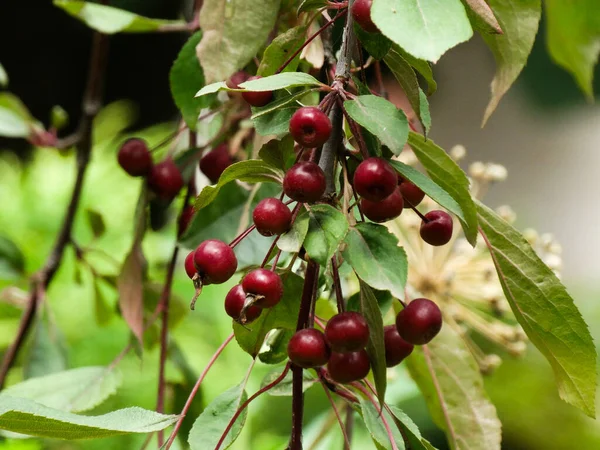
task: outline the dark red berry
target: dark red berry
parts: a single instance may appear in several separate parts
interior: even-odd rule
[[[363,349],[359,351],[350,353],[340,353],[332,352],[327,365],[327,369],[330,376],[333,380],[339,383],[348,383],[360,380],[366,377],[370,370],[370,361],[366,350]]]
[[[295,141],[304,147],[313,148],[319,147],[327,141],[331,133],[332,127],[331,121],[327,115],[317,107],[302,107],[294,113],[290,121],[289,130]]]
[[[150,188],[160,197],[167,199],[171,199],[175,197],[184,185],[184,181],[180,171],[174,162],[171,158],[168,158],[163,161],[152,168],[148,181]]]
[[[227,80],[226,85],[231,89],[239,89],[239,84],[240,84],[248,80],[249,76],[245,71],[239,71],[235,73]]]
[[[293,200],[305,203],[311,203],[320,200],[326,188],[326,178],[321,168],[315,162],[298,162],[286,172],[283,182],[283,188],[286,195]]]
[[[418,205],[424,198],[425,194],[421,189],[410,181],[401,179],[398,187],[403,197],[404,201],[404,207],[408,208],[412,206],[414,207]]]
[[[200,161],[200,169],[204,175],[206,175],[213,184],[217,183],[221,175],[225,170],[228,167],[234,163],[234,159],[229,155],[229,148],[227,144],[222,144],[217,147],[202,157]]]
[[[184,233],[186,231],[190,224],[196,211],[192,205],[187,205],[183,210],[179,218],[179,227],[180,233]]]
[[[266,236],[280,235],[288,231],[291,228],[292,214],[288,207],[280,200],[275,198],[266,198],[259,202],[253,212],[253,220],[257,230],[261,235]]]
[[[300,330],[293,335],[288,344],[287,350],[290,360],[295,364],[303,368],[314,368],[322,366],[327,363],[330,355],[330,350],[325,340],[323,333],[313,328],[309,328]]]
[[[233,276],[237,269],[237,259],[233,251],[229,245],[219,240],[206,240],[200,244],[194,253],[194,261],[195,267],[201,277],[204,284],[220,284],[226,282]]]
[[[252,106],[257,107],[265,106],[273,100],[273,91],[248,91],[246,92],[242,92],[242,96],[246,102]],[[247,81],[255,80],[262,78],[259,76],[251,76]]]
[[[397,186],[397,176],[395,171],[389,163],[385,159],[377,157],[371,157],[360,163],[354,174],[353,182],[355,191],[362,197],[375,202],[381,201],[393,193]]]
[[[386,362],[386,367],[393,367],[399,364],[407,357],[411,354],[414,348],[413,344],[406,341],[400,336],[395,325],[389,325],[384,327],[384,338]]]
[[[283,283],[279,275],[272,271],[263,268],[259,268],[248,273],[243,279],[242,284],[244,291],[248,294],[254,295],[256,299],[254,304],[261,308],[269,308],[275,306],[281,299],[283,295]]]
[[[399,188],[396,188],[394,192],[380,202],[373,202],[365,198],[360,199],[360,208],[364,215],[373,222],[382,223],[398,217],[402,213],[404,205],[403,197],[400,192]]]
[[[418,298],[410,302],[403,310],[399,312],[396,318],[396,327],[399,334],[403,339],[412,344],[417,345],[424,345],[431,341],[439,332],[442,326],[442,315],[438,306],[431,300],[424,298]]]
[[[426,220],[421,223],[420,232],[421,238],[426,242],[434,246],[442,246],[449,242],[452,236],[453,228],[453,222],[451,216],[446,212],[439,210],[429,211],[425,216]]]
[[[351,11],[354,19],[364,30],[368,32],[373,33],[379,32],[379,30],[373,22],[371,18],[371,14],[372,0],[355,0]]]
[[[185,264],[185,269],[186,273],[191,280],[197,273],[194,263],[194,251],[192,251],[186,256],[184,266]]]
[[[238,284],[229,291],[225,299],[225,309],[227,314],[236,321],[240,322],[242,310],[246,299],[246,294],[240,284]],[[252,305],[246,309],[244,324],[249,323],[257,319],[261,315],[262,310],[256,306]]]
[[[152,168],[152,158],[147,145],[143,139],[132,138],[123,143],[118,153],[118,161],[122,168],[131,176],[145,176],[149,174]]]
[[[325,337],[329,345],[333,351],[341,353],[351,352],[355,352],[363,348],[367,345],[369,338],[369,327],[364,317],[360,314],[356,312],[343,312],[334,316],[329,320],[325,329]]]

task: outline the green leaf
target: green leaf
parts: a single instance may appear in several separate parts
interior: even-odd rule
[[[309,220],[308,231],[304,241],[304,246],[309,257],[320,264],[321,266],[326,267],[338,248],[348,231],[349,225],[345,215],[341,212],[329,205],[323,204],[319,204],[310,207],[310,209],[302,215],[308,215]]]
[[[359,397],[361,411],[365,425],[378,449],[391,450],[393,448],[389,437],[385,427],[379,410],[368,400],[362,397]],[[390,428],[397,448],[404,449],[404,441],[401,433],[397,428],[393,426],[394,422],[393,418],[386,409],[382,412]]]
[[[432,66],[428,61],[417,58],[406,52],[402,48],[397,45],[393,45],[392,51],[397,54],[408,63],[424,78],[428,85],[427,94],[430,97],[437,89],[437,84],[434,79],[433,74]]]
[[[401,174],[403,178],[407,179],[417,186],[428,196],[441,206],[445,208],[454,214],[462,220],[464,220],[464,214],[459,204],[442,188],[432,180],[413,167],[396,160],[390,160],[389,163]]]
[[[285,171],[288,167],[288,161],[294,161],[296,157],[294,153],[294,142],[291,136],[289,136],[279,141],[274,139],[263,145],[259,152],[259,157],[268,164],[275,168],[280,169]]]
[[[491,85],[491,98],[484,114],[483,124],[485,124],[498,105],[500,100],[516,79],[523,68],[532,49],[537,32],[541,13],[541,0],[523,0],[516,2],[509,0],[489,0],[488,2],[494,13],[504,33],[500,35],[483,34],[482,37],[492,52],[496,61],[497,71]]]
[[[284,282],[284,294],[282,300],[274,307],[263,310],[259,318],[246,327],[234,322],[233,327],[236,339],[241,348],[253,357],[257,356],[267,334],[270,330],[278,328],[290,330],[295,330],[298,314],[303,283],[303,279],[289,271],[281,275]]]
[[[358,24],[354,23],[354,31],[358,39],[365,49],[374,59],[379,60],[383,59],[390,49],[392,45],[391,41],[381,33],[370,33],[362,29]]]
[[[281,236],[277,242],[277,246],[280,250],[292,253],[298,253],[301,249],[309,230],[309,214],[302,214],[297,217],[289,231],[281,235]]]
[[[298,109],[294,106],[287,106],[255,118],[253,120],[255,128],[258,134],[264,136],[282,136],[289,133],[289,123],[293,114]]]
[[[7,74],[4,68],[0,62],[0,87],[4,87],[3,88],[7,87],[9,83],[9,79]]]
[[[266,364],[278,364],[288,359],[287,348],[289,341],[295,332],[295,330],[290,330],[283,329],[279,330],[275,330],[271,333],[270,333],[265,341],[264,347],[258,355],[260,361]]]
[[[420,112],[421,116],[420,117],[421,122],[424,128],[426,136],[430,131],[432,122],[431,121],[431,117],[429,107],[429,103],[427,97],[423,91],[419,88]]]
[[[39,404],[27,399],[16,398],[5,395],[0,395],[0,429],[8,431],[32,436],[73,440],[78,439],[93,439],[132,433],[148,433],[158,431],[166,428],[178,420],[178,416],[161,414],[136,407],[122,409],[106,414],[98,416],[84,416],[57,410]]]
[[[381,403],[385,402],[385,393],[387,385],[387,369],[385,355],[384,330],[382,315],[380,311],[379,304],[371,288],[362,280],[360,280],[360,295],[361,313],[365,318],[369,326],[369,341],[366,348],[368,353],[374,378],[377,394]]]
[[[346,247],[343,253],[345,259],[364,282],[375,289],[384,290],[389,290],[396,298],[403,299],[407,276],[408,265],[405,251],[398,244],[398,240],[385,226],[371,223],[359,223],[349,231],[345,239]]]
[[[107,34],[112,34],[122,32],[129,33],[152,32],[162,28],[184,25],[185,23],[181,21],[172,21],[145,17],[120,9],[109,6],[82,1],[68,0],[54,0],[54,5],[64,10],[65,12],[83,22],[89,27],[97,31]]]
[[[210,97],[198,98],[194,98],[195,94],[204,84],[204,74],[196,55],[196,48],[202,37],[202,32],[198,31],[185,44],[181,50],[170,71],[169,79],[171,92],[176,105],[180,109],[183,118],[187,125],[192,131],[196,130],[199,115],[201,110],[209,106],[212,100]]]
[[[501,441],[501,424],[497,417],[495,408],[487,396],[477,362],[459,334],[452,329],[452,324],[445,323],[439,335],[426,346],[417,346],[406,362],[411,375],[418,385],[424,397],[433,420],[445,433],[451,450],[499,450]]]
[[[402,432],[409,445],[411,450],[436,450],[427,440],[422,437],[418,428],[414,422],[401,410],[397,407],[392,405],[387,406],[396,419],[396,424]]]
[[[204,33],[203,37],[197,48],[197,54],[204,71],[208,83],[225,80],[238,70],[246,66],[265,44],[275,24],[281,0],[264,0],[258,4],[244,0],[229,0],[225,3],[221,0],[205,0],[200,13],[200,26]]]
[[[298,10],[297,14],[299,15],[303,12],[310,11],[314,11],[323,7],[327,6],[327,0],[303,0],[303,1],[299,7]]]
[[[250,183],[271,182],[282,183],[284,172],[279,170],[260,160],[246,160],[234,164],[230,166],[222,173],[218,183],[214,186],[207,186],[202,190],[195,203],[195,208],[199,210],[207,206],[216,198],[219,191],[224,185],[237,180]]]
[[[324,85],[311,75],[301,72],[286,72],[277,74],[254,80],[247,81],[239,85],[239,89],[231,89],[223,82],[217,82],[206,86],[196,93],[196,97],[214,93],[223,90],[233,92],[241,92],[245,90],[255,92],[268,91],[272,91],[294,87],[303,86],[322,86]]]
[[[12,386],[4,390],[3,394],[13,397],[30,399],[45,406],[67,412],[81,412],[89,410],[100,404],[115,393],[121,382],[120,373],[114,369],[102,367],[82,367],[35,378],[31,378],[25,381]]]
[[[28,110],[18,97],[10,93],[2,92],[0,95],[0,136],[12,138],[26,138],[31,135],[32,129],[41,126],[31,116]]]
[[[63,334],[53,321],[48,311],[48,306],[44,306],[39,310],[35,325],[34,335],[23,368],[25,378],[39,377],[49,374],[66,370],[68,353],[67,344]]]
[[[589,100],[593,100],[593,85],[594,67],[597,62],[600,51],[600,18],[598,12],[598,3],[594,0],[581,0],[576,3],[568,0],[545,0],[545,8],[547,23],[547,44],[550,55],[556,63],[571,73]]]
[[[460,206],[464,214],[464,218],[459,217],[467,240],[474,246],[477,238],[477,215],[475,205],[469,191],[469,182],[465,174],[462,170],[446,153],[443,149],[438,146],[431,140],[427,140],[421,135],[410,131],[408,142],[417,157],[426,170],[432,180],[448,193]]]
[[[257,75],[264,77],[274,75],[279,68],[290,58],[293,53],[299,49],[304,42],[307,30],[305,26],[298,26],[288,30],[276,37],[264,51],[260,66],[257,71]],[[300,59],[300,52],[286,67],[282,72],[295,72],[298,66]]]
[[[408,138],[408,121],[404,112],[399,109],[389,101],[381,97],[370,95],[364,95],[344,102],[344,107],[350,117],[381,140],[382,144],[386,145],[396,155],[400,154]]]
[[[420,90],[416,74],[411,66],[400,54],[397,50],[398,46],[394,46],[389,52],[384,59],[386,64],[404,91],[410,104],[420,121],[423,122],[421,118],[421,100],[419,94]]]
[[[449,49],[469,39],[472,35],[472,30],[464,8],[459,0],[444,0],[443,4],[436,0],[378,0],[373,3],[371,11],[372,19],[382,33],[415,57],[435,62]]]
[[[101,214],[94,210],[89,208],[85,210],[87,219],[93,234],[96,239],[105,234],[106,228],[104,220]]]
[[[24,273],[25,265],[25,259],[19,247],[11,240],[7,236],[0,235],[0,279],[10,279],[17,278]]]
[[[189,434],[188,440],[191,450],[214,450],[228,424],[238,409],[247,399],[247,395],[241,384],[226,391],[213,400],[196,420]],[[240,433],[244,425],[247,415],[247,407],[239,416],[229,432],[220,449],[226,449],[231,446]]]
[[[286,106],[291,104],[291,107],[297,106],[299,107],[303,105],[298,101],[306,95],[312,92],[316,92],[316,89],[308,89],[295,93],[287,93],[276,100],[263,107],[253,107],[252,110],[253,114],[251,117],[252,121],[258,118],[275,112]]]
[[[468,5],[467,14],[471,20],[472,25],[481,32],[488,33],[502,34],[503,32],[492,10],[486,1],[487,0],[461,0]]]
[[[478,211],[482,234],[491,253],[505,295],[517,319],[533,343],[548,360],[552,366],[556,379],[560,396],[563,400],[579,408],[591,417],[595,417],[596,371],[596,351],[586,323],[564,287],[549,268],[543,263],[520,233],[484,205],[478,204]]]
[[[292,396],[293,394],[292,384],[293,380],[292,372],[288,370],[288,372],[281,382],[269,390],[267,393],[273,396]],[[307,370],[303,370],[303,393],[319,381],[312,373]],[[265,387],[276,380],[281,375],[282,371],[281,369],[275,369],[267,374],[263,379],[261,383],[261,388]]]

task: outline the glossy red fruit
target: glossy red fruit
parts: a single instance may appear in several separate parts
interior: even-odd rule
[[[356,352],[348,353],[340,353],[332,352],[327,365],[327,369],[330,376],[333,380],[339,383],[348,383],[360,380],[366,377],[370,370],[370,361],[366,350],[363,349]]]
[[[283,182],[283,188],[286,195],[293,200],[304,203],[311,203],[320,200],[325,191],[326,185],[326,178],[321,168],[315,162],[298,162],[286,172]]]
[[[196,211],[192,205],[187,205],[183,210],[179,218],[179,228],[181,235],[186,231],[190,224]]]
[[[195,267],[202,278],[203,284],[220,284],[229,280],[235,273],[237,269],[237,259],[234,252],[228,244],[219,240],[206,240],[199,245],[194,253],[194,261]]]
[[[413,344],[406,341],[400,336],[395,325],[389,325],[384,327],[384,341],[385,347],[386,367],[393,367],[399,364],[407,357],[411,354],[414,348]]]
[[[371,14],[372,0],[355,0],[351,12],[354,19],[364,30],[368,32],[373,33],[379,32],[379,30],[373,22],[371,18]]]
[[[262,236],[267,236],[280,235],[290,230],[292,218],[292,214],[288,207],[280,200],[275,198],[267,198],[260,201],[253,212],[253,220],[257,230]]]
[[[249,91],[247,92],[242,92],[242,96],[246,102],[252,106],[257,107],[265,106],[273,100],[273,91]],[[262,78],[259,76],[251,76],[247,81],[255,80]]]
[[[238,284],[229,291],[225,299],[225,309],[227,314],[236,321],[240,322],[240,317],[246,298],[246,294],[240,284]],[[245,314],[245,324],[249,323],[257,319],[261,315],[262,310],[256,306],[253,305],[246,309]]]
[[[201,158],[199,166],[202,173],[208,177],[212,184],[218,183],[219,178],[226,168],[233,164],[234,160],[229,153],[229,148],[227,144],[222,144],[209,152]]]
[[[186,273],[191,280],[197,273],[194,263],[194,251],[192,251],[186,256],[184,266],[185,264],[185,269]]]
[[[399,188],[396,188],[394,192],[380,202],[373,202],[365,198],[360,199],[360,208],[364,215],[373,222],[382,223],[398,217],[402,213],[404,206],[403,196],[400,192]]]
[[[425,214],[426,222],[425,220],[421,223],[420,232],[421,238],[426,242],[434,246],[442,246],[449,242],[452,236],[453,228],[453,222],[451,216],[446,212],[439,210],[435,210]]]
[[[242,287],[246,293],[256,296],[256,300],[255,305],[261,308],[269,308],[274,306],[279,303],[283,295],[283,283],[279,275],[272,271],[263,268],[259,268],[248,273],[244,278],[242,282]]]
[[[239,71],[235,73],[227,80],[226,85],[231,89],[238,89],[240,84],[248,80],[249,76],[245,71]]]
[[[410,302],[403,310],[399,312],[396,318],[396,327],[399,334],[405,341],[415,345],[424,345],[431,341],[439,332],[442,326],[442,315],[438,306],[431,300],[424,298],[418,298]]]
[[[289,131],[296,142],[305,147],[312,148],[320,147],[328,140],[332,130],[332,125],[328,116],[317,107],[302,107],[295,112],[290,120]]]
[[[397,186],[397,176],[395,171],[389,163],[385,159],[377,157],[371,157],[361,162],[355,171],[353,181],[355,191],[362,197],[374,202],[381,201],[393,193]]]
[[[175,163],[171,158],[168,158],[153,167],[148,178],[148,183],[151,189],[160,197],[167,199],[172,199],[177,195],[184,185],[184,181],[181,173]]]
[[[360,314],[356,312],[343,312],[334,316],[329,320],[325,329],[325,338],[332,350],[339,353],[355,352],[363,348],[367,345],[369,338],[369,328],[365,318]]]
[[[144,140],[136,138],[132,138],[123,143],[118,153],[118,161],[121,167],[131,176],[145,176],[149,174],[152,168],[152,158],[148,148],[147,144]]]
[[[306,368],[314,368],[322,366],[327,363],[330,355],[330,350],[325,340],[323,333],[313,328],[309,328],[300,330],[293,335],[288,344],[287,350],[290,360],[299,367]]]
[[[423,199],[425,197],[425,193],[417,186],[411,182],[407,180],[401,180],[401,181],[398,187],[403,197],[404,201],[404,208],[416,207]]]

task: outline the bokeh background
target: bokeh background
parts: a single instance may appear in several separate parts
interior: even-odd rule
[[[563,280],[587,321],[596,340],[600,337],[600,176],[600,107],[586,103],[571,77],[551,62],[544,46],[544,23],[526,69],[483,129],[481,122],[495,68],[493,58],[479,38],[450,51],[433,69],[440,88],[430,100],[433,123],[431,137],[446,150],[459,143],[468,149],[464,167],[475,161],[494,161],[508,168],[508,180],[493,187],[485,200],[490,206],[509,205],[518,213],[517,227],[553,233],[563,246]],[[176,110],[169,96],[168,71],[186,37],[177,35],[113,36],[106,96],[108,105],[95,121],[93,160],[84,186],[82,206],[102,213],[108,232],[95,242],[82,213],[78,216],[74,233],[81,245],[94,245],[110,256],[98,255],[93,261],[105,274],[115,274],[131,243],[133,212],[141,184],[118,168],[115,156],[118,143],[132,134],[157,144],[175,128]],[[76,125],[90,44],[90,31],[53,7],[48,0],[0,3],[0,60],[11,78],[9,89],[24,101],[36,117],[47,124],[51,106],[59,103],[70,113],[72,126]],[[74,155],[33,148],[22,142],[0,139],[0,234],[15,242],[24,255],[26,272],[32,274],[43,264],[59,227],[74,178]],[[508,359],[485,383],[503,421],[504,448],[516,450],[600,449],[600,425],[559,400],[549,366],[533,347],[519,360]],[[96,325],[91,274],[77,271],[73,252],[69,252],[47,295],[52,314],[68,345],[68,367],[108,364],[129,341],[129,333],[123,322],[116,317],[104,328]],[[230,285],[207,287],[196,313],[186,312],[174,333],[187,365],[169,365],[168,378],[174,386],[174,411],[179,411],[192,383],[219,344],[230,332],[230,322],[222,312],[222,300]],[[267,450],[285,448],[290,425],[289,398],[264,396],[252,405],[245,430],[233,448]],[[118,393],[91,413],[101,413],[131,405],[154,409],[158,348],[147,348],[142,359],[131,353],[120,366],[124,382]],[[251,358],[230,345],[208,377],[190,415],[197,415],[215,396],[242,380]],[[391,396],[410,415],[436,447],[446,449],[443,435],[432,423],[412,381],[400,367],[392,383]],[[77,449],[134,449],[140,446],[144,436],[78,442],[0,439],[0,450]],[[328,436],[319,447],[311,446],[329,417],[326,400],[318,385],[308,390],[306,448],[330,449],[343,448],[338,427],[327,426]],[[173,246],[174,222],[159,233],[150,233],[144,244],[151,279],[160,281]],[[18,291],[0,296],[0,353],[14,336],[22,305]],[[178,1],[146,0],[123,0],[117,5],[149,16],[173,18],[182,4]],[[182,269],[177,271],[174,291],[184,306],[193,290]],[[248,390],[255,391],[270,367],[256,365]],[[355,438],[356,448],[373,448],[365,432],[358,427]],[[28,283],[4,276],[0,288],[15,285],[25,291]],[[108,288],[103,293],[108,303],[116,305],[116,293]],[[17,381],[22,375],[15,369],[10,378]]]

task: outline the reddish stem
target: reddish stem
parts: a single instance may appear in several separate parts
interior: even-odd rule
[[[213,365],[227,345],[233,340],[235,334],[231,334],[220,346],[210,360],[194,386],[180,414],[180,418],[175,425],[173,430],[163,450],[169,450],[174,441],[186,415],[189,410],[194,399],[204,379]]]
[[[333,409],[341,429],[343,435],[344,441],[344,446],[345,450],[351,450],[350,444],[350,440],[346,431],[345,427],[338,410],[325,383],[321,379],[321,384],[330,403]]]
[[[247,229],[238,236],[229,244],[232,249],[236,246],[253,231],[256,227],[257,226],[253,225]]]
[[[235,422],[239,416],[250,403],[256,398],[274,387],[282,381],[285,377],[290,368],[290,362],[285,366],[284,370],[280,376],[272,382],[262,388],[245,401],[238,409],[228,424],[214,450],[219,450],[225,439],[227,435],[233,426]],[[164,449],[168,450],[168,447]]]
[[[334,283],[334,288],[336,296],[338,311],[339,313],[344,312],[345,308],[344,300],[341,285],[341,281],[339,273],[336,256],[334,255],[331,260],[332,264],[332,272]]]
[[[316,32],[307,40],[303,43],[301,47],[294,52],[282,65],[274,74],[278,74],[282,72],[310,42],[320,35],[323,31],[337,20],[342,17],[347,13],[347,9],[339,10],[335,17],[326,23]]]

